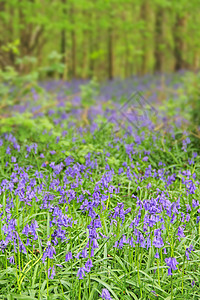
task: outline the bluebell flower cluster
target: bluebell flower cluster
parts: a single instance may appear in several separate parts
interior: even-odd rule
[[[170,276],[175,276],[182,269],[185,261],[189,264],[196,253],[197,241],[188,238],[191,228],[199,232],[200,210],[198,187],[199,189],[198,172],[193,168],[198,158],[198,153],[187,153],[191,143],[189,136],[185,135],[179,146],[182,150],[186,164],[181,167],[177,163],[168,168],[164,140],[160,141],[160,136],[154,134],[154,125],[150,118],[128,112],[128,117],[139,125],[140,130],[135,130],[123,120],[124,129],[111,137],[106,145],[97,142],[97,131],[100,127],[95,121],[98,116],[106,115],[109,121],[113,117],[113,125],[117,127],[120,117],[116,111],[117,104],[113,103],[113,109],[103,110],[103,101],[96,107],[88,107],[88,126],[81,126],[81,98],[72,99],[73,109],[69,112],[64,111],[61,94],[58,107],[49,110],[47,116],[57,130],[43,129],[40,139],[48,137],[48,141],[41,145],[33,141],[22,144],[11,133],[3,134],[0,140],[0,148],[4,158],[1,163],[2,171],[0,186],[0,223],[1,228],[0,253],[10,267],[15,265],[17,272],[25,274],[31,264],[40,264],[49,281],[63,276],[66,269],[71,270],[79,284],[99,268],[102,274],[110,274],[105,264],[109,264],[110,271],[117,262],[117,258],[120,254],[125,262],[128,253],[130,259],[128,267],[135,269],[141,264],[140,253],[146,257],[150,255],[150,276],[160,266]],[[103,288],[100,297],[104,299],[112,299],[108,289]],[[168,133],[174,142],[175,132],[171,126]],[[157,116],[167,127],[167,119]],[[157,164],[154,155],[158,152],[160,156]],[[38,102],[37,96],[33,102]],[[93,144],[88,139],[89,134]],[[151,142],[150,147],[146,141]],[[38,121],[42,118],[38,115]],[[180,244],[180,250],[176,251]]]

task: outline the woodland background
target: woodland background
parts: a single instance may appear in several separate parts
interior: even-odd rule
[[[3,72],[10,67],[22,75],[39,70],[39,78],[60,78],[66,80],[76,78],[87,79],[95,77],[100,80],[111,79],[115,77],[126,78],[133,74],[142,75],[147,73],[164,72],[171,72],[186,69],[197,71],[200,64],[200,0],[194,0],[112,0],[0,0],[0,67]]]

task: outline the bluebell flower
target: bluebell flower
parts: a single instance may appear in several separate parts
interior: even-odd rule
[[[78,279],[82,279],[86,276],[85,272],[85,268],[83,267],[79,268],[79,269],[77,273],[77,275]]]
[[[85,264],[85,270],[88,274],[93,266],[92,261],[91,259],[90,259],[89,258]]]
[[[165,260],[166,263],[169,268],[168,269],[168,275],[172,275],[172,270],[177,270],[177,267],[176,266],[178,263],[176,259],[177,258],[171,257],[167,258]]]
[[[104,288],[102,290],[101,297],[102,299],[107,300],[112,300],[112,299],[108,290]]]
[[[51,269],[51,266],[48,270],[48,277],[49,279],[53,279],[56,273],[55,274],[55,269],[54,265]]]
[[[185,254],[187,258],[188,261],[189,259],[189,254],[193,251],[194,251],[193,245],[192,244],[187,248],[186,249]]]
[[[8,260],[11,264],[15,264],[14,256],[10,256],[12,257],[8,258]]]

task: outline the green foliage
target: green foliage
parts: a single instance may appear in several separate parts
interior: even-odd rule
[[[36,71],[23,75],[21,75],[17,72],[15,68],[8,65],[4,71],[0,70],[0,97],[2,97],[4,105],[6,102],[7,104],[12,103],[14,98],[15,99],[14,101],[19,101],[18,98],[22,97],[28,94],[34,87],[38,92],[42,93],[43,89],[38,85],[38,72]]]
[[[87,108],[94,104],[95,103],[95,99],[99,94],[99,89],[100,87],[96,79],[97,78],[93,78],[88,84],[82,85],[80,86],[81,94],[81,102],[83,106],[83,107]]]
[[[108,124],[103,130],[93,134],[89,131],[78,134],[76,126],[69,127],[70,118],[62,120],[62,126],[54,124],[54,119],[59,118],[61,113],[72,109],[72,103],[62,108],[54,106],[55,113],[52,117],[46,113],[46,104],[53,104],[52,94],[48,94],[45,102],[43,91],[38,90],[39,101],[43,113],[42,117],[29,112],[0,119],[0,133],[3,143],[0,148],[0,177],[5,180],[13,176],[13,164],[10,157],[15,156],[19,166],[24,168],[31,178],[36,180],[38,188],[43,186],[43,190],[37,194],[38,202],[33,198],[30,206],[25,206],[12,191],[8,190],[1,194],[0,213],[2,217],[1,227],[7,222],[6,213],[6,201],[12,197],[13,205],[8,212],[15,218],[20,237],[25,244],[27,236],[21,233],[26,223],[30,225],[32,220],[37,220],[39,227],[37,231],[39,238],[34,241],[35,248],[26,245],[27,253],[16,254],[16,264],[21,263],[21,269],[9,263],[8,258],[14,253],[12,243],[0,257],[1,270],[0,279],[0,293],[4,299],[68,299],[99,300],[100,295],[103,288],[108,289],[113,299],[137,299],[152,300],[156,297],[163,299],[170,299],[173,292],[173,299],[192,299],[193,295],[199,295],[199,288],[198,283],[200,276],[197,266],[200,242],[199,233],[199,226],[196,222],[197,208],[193,208],[191,204],[194,197],[199,198],[198,188],[195,195],[188,195],[182,179],[181,171],[195,172],[199,178],[199,157],[189,166],[188,162],[198,150],[193,143],[188,146],[187,152],[182,150],[182,142],[186,134],[172,123],[179,107],[183,112],[187,98],[182,87],[178,100],[171,97],[162,109],[163,114],[167,117],[174,130],[174,139],[165,127],[163,131],[150,130],[146,127],[141,127],[137,135],[144,134],[144,138],[138,144],[134,142],[134,136],[125,136],[122,128],[119,133],[123,139],[117,140],[111,133],[112,124]],[[159,262],[155,257],[155,248],[130,247],[127,243],[121,250],[112,246],[126,234],[128,238],[132,235],[131,222],[139,216],[146,217],[142,206],[138,207],[139,201],[151,201],[160,195],[158,191],[168,192],[168,202],[173,202],[181,195],[179,204],[182,209],[187,203],[191,205],[191,217],[186,225],[185,236],[180,242],[175,238],[183,216],[179,213],[176,220],[172,223],[167,218],[167,226],[163,230],[162,234],[165,239],[168,254],[173,253],[179,262],[178,270],[173,271],[173,277],[167,276],[167,268],[164,260],[164,253]],[[112,193],[109,189],[105,188],[103,196],[108,196],[105,202],[105,209],[94,207],[102,223],[101,233],[109,238],[98,239],[99,248],[95,249],[95,254],[92,259],[93,265],[90,273],[80,282],[77,278],[77,271],[85,262],[85,258],[75,259],[69,262],[65,262],[65,256],[68,251],[72,251],[74,256],[87,245],[88,229],[90,219],[86,212],[80,209],[81,204],[77,200],[80,195],[84,195],[86,200],[91,201],[95,186],[101,181],[108,167],[115,171],[110,187],[120,188],[119,193]],[[54,258],[43,264],[41,260],[46,244],[55,229],[55,225],[52,221],[52,212],[41,208],[45,193],[49,192],[55,196],[49,203],[74,221],[72,227],[65,228],[67,233],[67,242],[59,240]],[[83,111],[92,105],[99,92],[99,85],[93,79],[82,91],[82,106]],[[116,218],[116,223],[110,223],[110,212],[122,201],[125,205],[125,209],[131,207],[131,213],[126,216],[122,227],[120,219]],[[11,155],[7,154],[8,140],[3,138],[5,132],[12,132],[21,147],[20,153],[13,147]],[[62,204],[60,191],[72,191],[72,185],[77,178],[82,180],[82,184],[74,188],[76,196],[69,204],[67,195]],[[68,170],[74,171],[78,168],[89,171],[85,174],[81,171],[78,177],[67,176],[65,159],[71,157],[75,160]],[[136,175],[129,180],[124,172],[119,175],[118,170],[127,162],[128,168]],[[186,263],[184,259],[186,249],[192,242],[195,250],[190,256],[190,260]],[[47,270],[53,263],[56,271],[54,279],[48,279]],[[56,168],[49,167],[50,163],[63,164],[63,170],[56,175]],[[37,152],[32,151],[27,154],[27,146],[37,142]],[[60,181],[61,189],[48,189],[50,183]],[[132,156],[127,155],[127,147],[134,143]],[[103,108],[115,108],[115,103],[110,100]],[[166,183],[176,172],[176,177],[168,187]],[[94,122],[106,121],[102,116]],[[149,152],[148,162],[142,158]],[[124,95],[121,99],[121,104],[127,101]],[[150,170],[152,174],[150,177],[144,175]],[[149,232],[151,237],[157,224]],[[39,171],[43,178],[35,176]],[[192,289],[191,284],[194,279],[196,283]],[[67,133],[64,137],[62,131],[67,129]],[[7,76],[8,81],[12,80],[12,76]],[[143,227],[138,226],[138,230],[143,231]],[[65,184],[66,176],[70,183]],[[152,187],[146,188],[150,182]],[[137,177],[141,179],[138,184]],[[173,239],[173,243],[167,244]],[[90,161],[93,166],[89,167]],[[162,173],[166,169],[166,174]],[[138,202],[134,197],[138,197]],[[159,252],[161,257],[161,248]]]
[[[51,77],[53,74],[55,78],[59,76],[57,75],[63,74],[65,67],[65,65],[64,64],[60,62],[63,56],[63,55],[58,53],[57,51],[52,51],[47,57],[47,66],[45,67],[40,67],[39,70],[44,78],[49,76],[48,75],[48,73]]]
[[[200,126],[200,72],[196,73],[189,72],[184,79],[185,87],[186,91],[187,103],[187,107],[191,112],[191,120],[196,127]]]
[[[13,41],[1,46],[1,49],[6,52],[12,52],[14,54],[18,55],[20,54],[19,50],[19,46],[20,42],[18,38],[17,40]]]
[[[199,65],[199,43],[200,37],[199,4],[197,0],[188,1],[184,0],[177,1],[159,0],[128,1],[120,0],[105,1],[99,0],[95,1],[89,0],[68,1],[64,0],[31,1],[21,0],[20,3],[11,0],[2,2],[0,16],[0,34],[1,38],[0,55],[0,65],[5,71],[5,66],[20,67],[20,73],[25,73],[37,71],[40,78],[51,77],[58,78],[62,77],[67,78],[71,77],[88,78],[95,76],[100,80],[108,77],[108,66],[111,65],[113,76],[127,77],[135,73],[148,73],[154,71],[157,59],[161,56],[162,71],[172,71],[177,60],[181,60],[180,68],[187,67],[197,69]],[[162,17],[159,24],[155,23],[161,11]],[[175,57],[176,50],[180,57]]]

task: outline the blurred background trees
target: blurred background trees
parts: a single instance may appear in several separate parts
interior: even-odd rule
[[[47,77],[68,79],[77,78],[90,78],[94,76],[99,79],[111,79],[115,77],[125,78],[135,74],[142,74],[157,72],[171,72],[184,69],[197,70],[200,65],[200,0],[194,0],[112,0],[0,0],[0,69],[5,71],[8,66],[13,68],[21,74],[27,74],[36,70],[40,70],[40,77]]]

